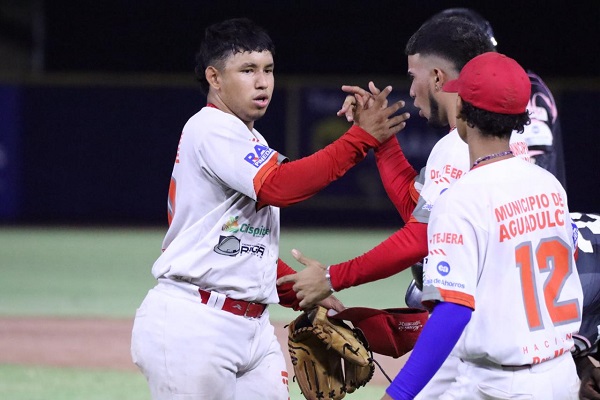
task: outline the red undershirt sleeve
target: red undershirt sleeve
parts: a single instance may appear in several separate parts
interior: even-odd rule
[[[414,180],[417,174],[404,155],[397,138],[394,135],[391,139],[385,142],[378,148],[375,151],[376,162],[382,182],[388,196],[400,214],[404,222],[408,221],[416,205],[416,201],[411,194],[414,188]]]
[[[371,135],[355,124],[343,135],[331,144],[311,155],[295,161],[281,164],[271,170],[265,179],[258,193],[259,205],[267,204],[279,207],[285,207],[310,198],[328,185],[342,176],[352,167],[365,158],[369,149],[379,146],[379,142]]]
[[[279,298],[279,304],[285,307],[292,308],[297,311],[300,310],[299,304],[300,300],[296,298],[296,294],[293,290],[293,283],[291,282],[281,285],[277,286],[277,290]],[[297,273],[296,271],[289,266],[282,260],[278,258],[277,269],[277,279],[278,279],[284,276]]]
[[[342,263],[331,265],[330,270],[332,287],[336,290],[340,290],[389,277],[408,268],[425,257],[428,253],[427,240],[427,225],[410,218],[406,225],[376,247],[360,256]]]

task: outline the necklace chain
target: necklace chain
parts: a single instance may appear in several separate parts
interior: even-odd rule
[[[473,169],[475,167],[482,162],[492,159],[505,156],[507,155],[511,155],[514,153],[510,150],[508,150],[498,153],[490,154],[485,156],[479,157],[481,158],[476,159],[472,166]]]

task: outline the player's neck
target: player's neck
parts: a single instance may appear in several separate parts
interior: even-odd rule
[[[509,142],[508,138],[502,138],[482,136],[478,131],[472,130],[470,128],[467,137],[467,143],[469,147],[470,161],[473,168],[499,161],[513,156],[510,150]]]
[[[247,127],[251,132],[253,129],[254,121],[244,121],[230,109],[224,101],[217,95],[209,91],[207,98],[207,105],[210,105],[210,107],[216,108],[224,112],[232,115],[241,120]]]

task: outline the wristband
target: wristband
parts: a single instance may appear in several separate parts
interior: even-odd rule
[[[335,290],[332,285],[331,281],[330,268],[332,266],[327,266],[326,271],[325,277],[328,283],[331,293],[334,293],[335,291]]]

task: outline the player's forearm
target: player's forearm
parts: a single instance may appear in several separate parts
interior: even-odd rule
[[[353,259],[330,267],[331,282],[334,289],[339,290],[388,277],[404,270],[424,258],[427,254],[427,225],[416,222],[409,222],[405,226],[373,249],[362,255]]]
[[[414,180],[417,175],[417,173],[405,157],[396,137],[392,137],[391,139],[381,145],[375,152],[377,166],[385,189],[388,196],[400,214],[403,220],[407,222],[410,217],[415,206],[416,202],[411,195],[414,185]]]
[[[379,142],[372,136],[357,126],[353,126],[350,130],[334,142],[323,149],[311,155],[295,161],[279,165],[267,176],[260,189],[258,196],[260,202],[280,207],[285,207],[310,198],[328,185],[342,176],[352,167],[365,158],[369,149],[379,146]]]
[[[279,304],[285,307],[292,308],[295,310],[300,310],[299,303],[301,301],[297,298],[296,294],[293,290],[293,283],[292,282],[276,286],[279,298]],[[278,258],[277,269],[277,280],[281,277],[287,275],[294,274],[297,272],[289,266],[282,260]]]

